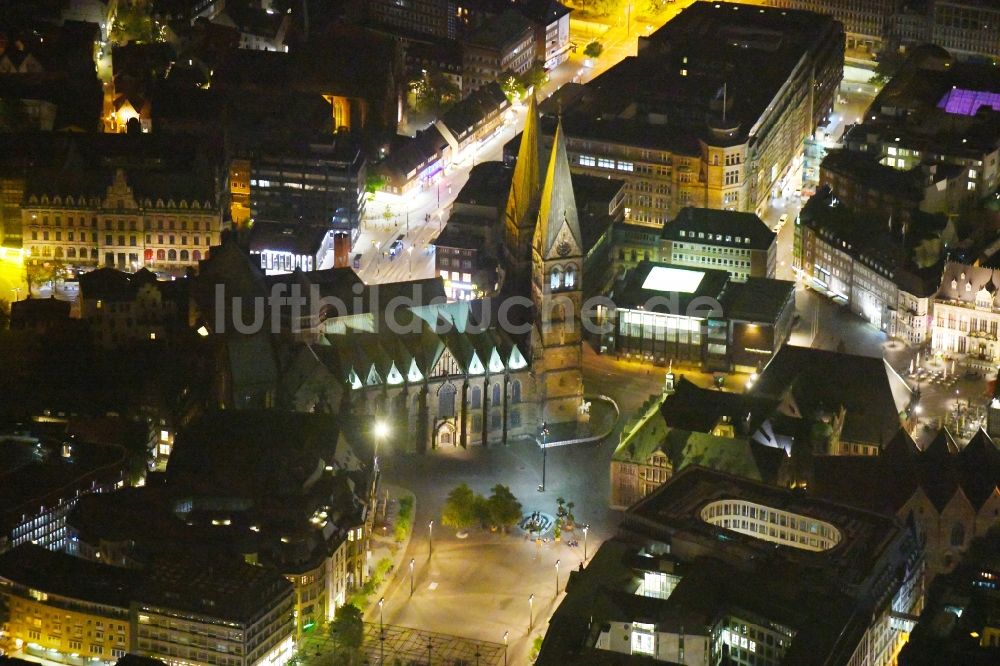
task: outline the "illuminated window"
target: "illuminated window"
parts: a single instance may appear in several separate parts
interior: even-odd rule
[[[596,165],[596,161],[594,157],[586,155],[580,155],[579,161],[581,166],[585,166],[592,167]]]

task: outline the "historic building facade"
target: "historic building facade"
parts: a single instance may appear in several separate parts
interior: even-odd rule
[[[219,243],[223,224],[213,182],[188,174],[150,174],[117,169],[112,172],[90,172],[87,177],[71,178],[40,173],[28,182],[21,207],[24,254],[29,261],[53,260],[80,267],[106,266],[135,271],[143,267],[161,271],[180,271],[206,257],[209,248]]]

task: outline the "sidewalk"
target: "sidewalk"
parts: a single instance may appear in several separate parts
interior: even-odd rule
[[[369,571],[372,576],[376,565],[384,559],[389,559],[392,563],[381,582],[369,598],[369,607],[362,610],[366,621],[378,621],[378,599],[383,598],[401,565],[412,535],[412,526],[404,541],[395,542],[395,527],[401,498],[409,497],[413,498],[411,520],[416,514],[416,501],[414,493],[410,490],[386,483],[382,488],[381,498],[384,498],[387,490],[390,499],[386,514],[386,520],[380,524],[377,516],[371,539],[369,562]]]

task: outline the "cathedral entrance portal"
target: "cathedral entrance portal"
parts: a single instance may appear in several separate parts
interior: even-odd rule
[[[436,431],[435,446],[439,448],[444,447],[455,447],[459,444],[456,434],[456,429],[453,418],[441,422]]]

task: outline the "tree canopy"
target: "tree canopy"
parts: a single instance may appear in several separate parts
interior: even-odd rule
[[[476,502],[475,494],[467,484],[463,483],[455,488],[449,493],[442,511],[442,523],[446,526],[458,530],[469,528],[474,525],[477,519]]]
[[[497,484],[492,489],[492,493],[487,501],[487,505],[490,522],[498,528],[506,529],[517,524],[522,519],[522,505],[517,500],[508,486]]]

